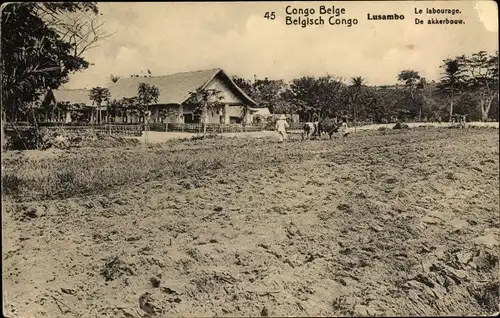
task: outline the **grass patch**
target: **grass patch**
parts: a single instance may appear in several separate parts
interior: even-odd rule
[[[265,165],[271,167],[278,166],[286,173],[288,164],[304,160],[310,160],[311,152],[338,163],[345,161],[353,149],[383,149],[403,143],[413,144],[418,140],[424,143],[434,140],[448,139],[452,137],[470,139],[470,133],[458,133],[447,130],[422,130],[408,130],[402,135],[403,130],[369,131],[355,134],[345,142],[337,143],[329,140],[305,142],[289,142],[281,144],[266,138],[209,138],[198,140],[173,140],[160,145],[156,145],[107,148],[83,148],[66,150],[9,152],[3,154],[2,190],[4,194],[20,200],[33,199],[58,199],[85,194],[100,193],[122,186],[134,186],[141,183],[158,180],[181,179],[190,178],[201,180],[217,171],[251,170]],[[394,157],[384,151],[379,159],[392,161]],[[358,153],[348,160],[365,160],[361,151],[357,159]],[[483,135],[487,131],[477,130],[473,134]]]
[[[117,186],[174,178],[185,178],[192,177],[197,178],[223,168],[236,166],[240,169],[250,169],[270,155],[261,152],[256,148],[250,147],[254,150],[242,150],[241,141],[234,140],[224,144],[218,144],[213,140],[196,140],[161,146],[152,146],[140,148],[90,149],[83,149],[62,151],[57,155],[47,156],[46,158],[32,157],[26,152],[22,153],[23,160],[18,160],[11,158],[5,161],[7,167],[2,176],[2,190],[4,194],[17,197],[40,199],[64,198],[82,194],[95,193],[109,190]],[[244,142],[249,145],[258,142],[249,140]],[[240,147],[234,147],[239,143]]]

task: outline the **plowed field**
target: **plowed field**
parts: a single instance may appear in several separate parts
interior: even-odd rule
[[[173,142],[148,148],[83,149],[45,152],[6,152],[3,159],[3,260],[4,314],[21,317],[258,316],[421,315],[458,315],[491,314],[497,310],[499,281],[499,129],[480,128],[460,130],[428,128],[411,130],[359,132],[345,139],[279,143],[265,139],[222,139]]]

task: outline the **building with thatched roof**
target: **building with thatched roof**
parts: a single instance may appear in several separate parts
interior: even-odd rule
[[[257,103],[232,81],[230,77],[221,69],[211,69],[198,71],[178,73],[164,76],[122,78],[115,83],[111,84],[109,88],[112,99],[118,100],[137,96],[139,84],[144,83],[156,86],[159,90],[159,97],[157,103],[151,106],[151,121],[156,122],[185,123],[192,123],[199,122],[200,113],[196,111],[196,105],[190,102],[191,93],[199,89],[211,90],[215,89],[221,92],[220,108],[210,109],[207,115],[207,123],[225,123],[240,122],[243,118],[245,108],[249,110],[246,115],[247,122],[252,122],[252,114],[255,110]]]
[[[125,98],[132,98],[137,96],[140,83],[144,83],[156,86],[159,90],[159,97],[157,103],[150,106],[152,122],[185,123],[196,123],[200,121],[200,114],[196,110],[196,105],[190,102],[191,93],[199,89],[204,89],[208,90],[215,89],[221,92],[220,108],[210,109],[207,115],[207,123],[241,123],[246,115],[246,123],[254,122],[254,113],[269,113],[268,109],[259,108],[256,102],[250,97],[221,69],[213,69],[190,72],[185,72],[162,76],[120,78],[116,83],[112,83],[108,88],[111,94],[111,100],[119,101]],[[114,114],[112,118],[107,114],[107,107],[103,104],[99,109],[90,98],[90,89],[60,89],[48,91],[43,98],[53,107],[58,104],[66,104],[65,115],[58,116],[59,120],[67,122],[76,120],[75,117],[87,121],[96,121],[99,113],[105,121],[110,120],[117,123],[125,122],[132,123],[143,122],[145,118],[135,113],[126,111],[120,114]],[[75,116],[75,109],[79,112],[79,116]]]
[[[57,90],[48,90],[42,97],[46,113],[42,121],[56,121],[60,122],[83,121],[87,121],[92,122],[96,121],[100,111],[102,112],[106,112],[106,106],[102,106],[98,108],[90,98],[90,90],[84,89],[61,89]],[[55,117],[50,113],[56,113]]]

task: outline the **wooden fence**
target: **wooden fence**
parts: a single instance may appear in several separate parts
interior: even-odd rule
[[[39,128],[42,131],[54,131],[61,132],[67,134],[98,133],[107,134],[119,136],[141,136],[143,129],[143,125],[139,124],[131,125],[123,125],[106,124],[102,125],[60,125],[48,126],[40,125]],[[5,127],[6,131],[21,131],[31,129],[35,127],[25,123],[5,123]]]
[[[250,125],[234,124],[206,124],[206,133],[226,133],[247,132],[262,131],[266,129],[266,124],[254,124]],[[176,124],[171,123],[167,124],[162,124],[165,125],[161,128],[157,127],[151,130],[161,131],[178,132],[200,133],[204,131],[203,124],[197,123],[192,123]]]
[[[51,131],[58,131],[63,132],[66,134],[77,134],[93,132],[118,136],[141,136],[143,129],[143,125],[110,125],[103,125],[81,126],[61,126],[41,127],[44,129]]]

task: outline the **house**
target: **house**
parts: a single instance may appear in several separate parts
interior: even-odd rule
[[[53,90],[49,89],[40,97],[39,101],[42,105],[42,109],[46,110],[37,118],[42,122],[63,122],[67,123],[76,121],[83,122],[97,123],[101,117],[103,122],[107,121],[107,107],[104,105],[98,108],[90,98],[90,90],[84,89],[63,89]]]
[[[98,108],[90,98],[90,90],[82,89],[61,89],[59,90],[50,90],[46,93],[44,102],[47,103],[46,109],[54,108],[58,103],[66,106],[59,107],[57,111],[56,121],[69,122],[76,121],[97,122],[100,114],[102,116],[106,109],[105,105]],[[62,116],[58,115],[62,113]]]
[[[80,89],[71,89],[53,90],[49,89],[39,95],[37,99],[32,103],[36,110],[37,108],[36,115],[38,122],[64,122],[66,123],[74,121],[96,121],[97,119],[98,109],[93,104],[89,97],[90,90]],[[16,114],[16,115],[13,121],[18,122],[28,121],[28,114]]]
[[[159,97],[157,103],[150,106],[152,122],[185,123],[198,123],[201,115],[196,110],[196,105],[190,102],[190,93],[200,89],[216,89],[221,92],[221,106],[216,109],[209,109],[206,123],[239,123],[243,120],[244,109],[247,109],[246,122],[252,122],[252,114],[258,106],[242,89],[237,86],[223,70],[217,69],[178,73],[164,76],[120,78],[116,83],[111,84],[109,88],[112,99],[119,100],[123,98],[131,98],[137,96],[139,84],[144,83],[156,86],[159,90]],[[129,122],[137,119],[128,118]],[[139,121],[144,120],[139,117]]]

